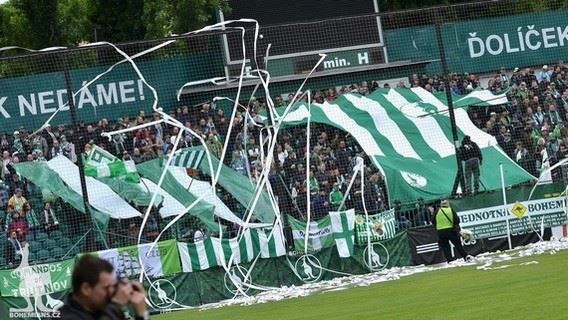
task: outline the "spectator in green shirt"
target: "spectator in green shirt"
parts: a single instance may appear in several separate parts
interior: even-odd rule
[[[333,183],[333,188],[329,195],[329,201],[331,208],[332,211],[338,211],[344,196],[343,197],[343,193],[339,190],[339,183]]]

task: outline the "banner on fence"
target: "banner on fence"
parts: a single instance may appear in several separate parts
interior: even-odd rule
[[[355,222],[356,244],[359,245],[367,245],[369,235],[370,237],[370,242],[389,239],[395,236],[396,230],[396,225],[394,209],[389,210],[375,215],[370,215],[367,222],[364,215],[356,215]],[[370,232],[370,235],[367,233]]]
[[[109,261],[114,267],[115,274],[120,277],[133,277],[139,275],[143,268],[148,276],[153,277],[161,277],[170,275],[181,272],[178,248],[175,240],[167,240],[156,244],[150,243],[126,247],[110,249],[93,253],[99,257]]]
[[[561,225],[567,221],[566,206],[566,199],[563,197],[554,197],[556,198],[541,199],[508,204],[506,211],[503,205],[481,208],[458,212],[461,222],[461,228],[470,230],[474,239],[490,238],[507,234],[507,218],[509,221],[510,227],[510,231],[512,235],[524,234],[532,232],[539,232],[543,228],[548,228]],[[519,218],[512,213],[523,207],[527,210]]]
[[[241,237],[229,238],[217,238],[209,237],[203,240],[192,243],[178,243],[178,248],[180,256],[183,272],[192,272],[205,270],[210,268],[227,264],[232,256],[232,261],[236,264],[249,262],[253,260],[258,256],[265,258],[275,258],[286,254],[284,239],[281,227],[278,225],[274,228],[270,228],[248,229],[242,233]]]
[[[1,293],[2,297],[8,296],[15,297],[38,297],[49,294],[62,291],[71,287],[71,276],[74,265],[74,259],[51,263],[41,264],[30,266],[21,266],[11,270],[4,270],[0,271],[0,277],[2,282]]]

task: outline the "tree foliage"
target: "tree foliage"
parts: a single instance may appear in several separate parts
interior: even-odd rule
[[[134,0],[124,0],[120,1],[110,0],[90,0],[87,6],[87,19],[94,29],[94,40],[102,40],[112,42],[119,42],[136,40],[145,35],[146,29],[142,19],[141,20],[144,10],[144,1]]]
[[[0,5],[0,45],[3,46],[18,45],[26,48],[30,43],[29,35],[26,31],[25,25],[29,23],[21,12],[12,6],[8,5]]]
[[[93,32],[92,24],[87,16],[88,2],[83,0],[59,0],[58,11],[58,24],[60,28],[62,36],[62,44],[68,46],[76,46],[83,42],[91,40],[91,36]]]
[[[171,34],[180,34],[203,27],[214,20],[216,13],[220,10],[226,13],[230,10],[227,0],[152,0],[146,2],[144,18],[147,28],[147,36],[152,37],[162,37]]]
[[[17,46],[35,49],[57,46],[75,46],[81,43],[97,41],[123,42],[162,37],[174,34],[180,34],[199,28],[216,21],[216,15],[219,10],[228,11],[229,7],[227,0],[123,0],[119,1],[113,0],[11,0],[0,5],[0,46]]]
[[[219,10],[229,13],[230,0],[58,0],[9,0],[0,5],[0,46],[17,46],[35,49],[57,46],[74,46],[86,42],[100,41],[123,42],[164,37],[173,34],[182,34],[202,27],[216,21],[216,16]],[[499,16],[568,8],[568,0],[511,0],[505,1],[485,2],[478,10],[450,9],[439,11],[440,21],[453,21],[478,18],[482,14],[486,16]],[[378,0],[380,12],[415,9],[440,5],[449,5],[479,1],[463,0]],[[432,19],[432,11],[407,12],[403,15],[389,15],[382,20],[386,29],[416,25]]]
[[[53,46],[61,45],[61,34],[58,22],[58,13],[57,9],[59,0],[12,0],[11,5],[23,16],[25,23],[21,26],[27,34],[29,41],[37,47],[43,48]]]

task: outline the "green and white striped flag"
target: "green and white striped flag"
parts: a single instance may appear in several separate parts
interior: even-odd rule
[[[313,252],[318,251],[324,248],[334,246],[334,238],[332,229],[330,216],[328,216],[316,221],[311,221],[309,225],[308,235],[307,252]],[[305,241],[306,223],[298,220],[289,215],[289,221],[292,231],[295,249],[297,251],[305,251]]]
[[[350,210],[338,212],[329,212],[331,224],[336,246],[340,257],[349,257],[353,255],[354,245],[354,231],[355,213],[354,209],[350,209]]]
[[[187,148],[179,151],[175,153],[171,163],[172,166],[190,168],[197,169],[199,166],[205,155],[205,151],[201,148]]]
[[[375,215],[369,215],[369,221],[367,222],[364,215],[357,215],[355,219],[355,224],[356,244],[366,246],[368,242],[369,232],[370,230],[370,241],[373,242],[392,238],[396,233],[396,225],[394,208],[389,210]]]
[[[91,253],[110,262],[114,267],[115,274],[119,277],[134,277],[140,274],[143,268],[148,276],[153,277],[161,277],[170,275],[181,272],[178,248],[175,240],[169,240],[158,242],[155,246],[151,243],[105,250]]]
[[[238,238],[222,239],[210,237],[194,243],[178,243],[178,248],[183,272],[192,272],[205,270],[213,267],[222,266],[223,262],[227,263],[233,254],[233,263],[243,263],[250,262],[260,254],[261,258],[272,258],[282,256],[286,254],[285,244],[281,228],[279,226],[272,229],[247,229],[243,234],[242,238],[238,242]],[[274,230],[271,237],[270,234],[271,230]]]
[[[412,202],[422,196],[427,202],[450,194],[457,168],[451,122],[447,112],[448,108],[445,95],[435,95],[422,88],[402,88],[384,89],[380,88],[366,97],[355,94],[344,94],[333,100],[322,104],[312,103],[308,109],[307,103],[299,103],[293,106],[283,120],[284,125],[304,124],[309,117],[312,122],[330,125],[349,133],[359,144],[375,166],[385,175],[389,194],[393,194],[402,202]],[[479,90],[454,100],[455,114],[458,136],[461,141],[466,134],[480,146],[484,159],[480,178],[483,185],[489,190],[501,189],[500,176],[493,173],[501,162],[507,172],[507,181],[511,185],[533,180],[532,176],[502,151],[494,137],[482,131],[473,124],[467,113],[467,105],[495,106],[507,103],[506,94],[495,95],[486,90]],[[285,109],[279,108],[277,112],[282,114]]]
[[[20,266],[15,269],[5,270],[0,271],[1,287],[0,291],[3,297],[28,297],[41,296],[65,290],[71,288],[71,276],[74,265],[74,259],[70,259],[59,262],[29,266]]]
[[[140,177],[137,171],[134,161],[130,160],[125,161],[121,160],[105,150],[95,145],[94,146],[85,159],[84,167],[85,175],[97,178],[110,177],[114,178],[117,177],[123,178],[127,181],[137,183],[140,181]]]

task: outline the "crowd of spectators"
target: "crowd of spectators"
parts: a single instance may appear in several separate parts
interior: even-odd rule
[[[533,68],[516,68],[509,70],[502,68],[496,72],[494,76],[489,78],[485,88],[496,94],[506,93],[508,100],[507,104],[491,107],[480,107],[472,106],[468,108],[469,117],[477,127],[495,137],[499,145],[508,156],[531,174],[538,177],[540,173],[567,156],[568,150],[568,131],[565,126],[568,116],[568,65],[561,61],[554,66],[543,65],[538,71]],[[455,73],[451,75],[450,86],[452,92],[458,95],[466,94],[482,86],[477,75],[466,73],[462,75]],[[433,93],[444,91],[444,84],[439,76],[418,75],[414,74],[411,79],[412,87],[421,87]],[[552,180],[557,181],[567,179],[563,167],[552,171]]]
[[[509,103],[499,109],[489,110],[488,114],[484,114],[475,109],[470,110],[474,123],[488,133],[495,136],[505,153],[533,175],[539,176],[541,172],[567,156],[568,132],[564,125],[568,119],[568,65],[561,62],[550,69],[546,64],[537,72],[531,68],[520,70],[516,67],[509,78],[506,74],[497,76],[489,82],[489,89],[495,92],[501,92],[508,89]],[[560,167],[552,172],[552,180],[557,181],[565,179],[566,175]]]
[[[104,118],[96,123],[81,122],[75,129],[62,124],[54,128],[48,126],[40,132],[29,132],[24,126],[12,133],[3,133],[0,138],[2,161],[0,173],[0,227],[10,239],[25,241],[25,235],[32,230],[52,231],[58,229],[59,221],[50,203],[38,203],[35,208],[25,197],[40,193],[34,185],[19,175],[13,167],[20,162],[49,160],[59,155],[65,156],[76,163],[80,154],[89,150],[94,143],[122,159],[140,163],[171,152],[180,129],[162,124],[157,124],[126,133],[115,135],[110,141],[102,137],[100,133],[128,128],[160,119],[157,113],[149,114],[141,111],[134,116],[128,115],[112,120]],[[366,165],[365,181],[355,176],[351,189],[347,189],[354,175],[353,170],[359,162],[369,162],[363,151],[350,135],[332,127],[314,124],[311,129],[310,144],[310,167],[306,169],[307,145],[306,126],[289,127],[279,134],[269,179],[280,206],[281,211],[301,219],[305,217],[309,204],[314,220],[330,211],[345,208],[364,209],[361,200],[361,183],[365,185],[365,206],[369,212],[378,212],[389,208],[384,177],[371,164]],[[561,62],[553,67],[544,66],[537,72],[532,68],[508,70],[502,68],[488,82],[487,89],[497,93],[506,92],[509,103],[495,107],[469,107],[468,112],[474,124],[493,136],[506,154],[533,175],[538,176],[540,171],[566,157],[568,150],[568,130],[565,126],[568,116],[568,66]],[[241,107],[232,121],[223,108],[207,103],[192,107],[182,106],[172,111],[170,115],[204,138],[207,147],[217,157],[221,156],[225,139],[230,141],[225,159],[226,164],[255,183],[263,169],[259,136],[263,126],[259,115],[266,111],[266,101],[260,98],[243,102],[248,108]],[[399,229],[430,224],[434,207],[417,198],[414,209],[403,211],[401,202],[392,198]],[[364,81],[360,83],[312,91],[315,102],[331,101],[345,92],[367,95],[379,87],[378,81]],[[421,87],[434,93],[446,90],[441,76],[413,74],[409,79],[410,83],[399,82],[396,87]],[[449,81],[453,94],[462,95],[482,86],[476,74],[452,74]],[[236,213],[243,214],[246,210],[229,194],[219,187],[219,197]],[[125,221],[113,233],[129,235],[129,230],[137,230],[138,221]],[[179,148],[201,145],[198,139],[184,132]],[[147,230],[150,239],[159,230],[160,218],[156,212]],[[273,98],[277,107],[286,106],[293,96],[280,95]],[[201,238],[206,231],[195,222],[187,228],[198,230]],[[563,170],[554,170],[552,180],[564,179]],[[306,203],[308,192],[312,203]],[[231,134],[227,136],[231,124]]]
[[[539,177],[542,172],[568,156],[568,130],[565,126],[568,116],[568,65],[561,61],[552,68],[544,64],[540,70],[529,68],[508,70],[503,67],[487,80],[487,85],[482,87],[478,74],[468,73],[460,74],[454,73],[450,75],[449,89],[456,95],[464,95],[478,88],[491,90],[495,94],[506,93],[508,103],[499,106],[485,107],[469,106],[468,111],[469,117],[478,128],[495,137],[498,144],[509,157],[534,176]],[[430,224],[432,216],[435,211],[435,204],[425,204],[423,199],[419,198],[410,210],[394,198],[392,203],[396,213],[398,228],[405,228]],[[381,86],[377,81],[364,81],[358,84],[346,85],[312,92],[315,101],[319,103],[332,100],[338,95],[346,93],[357,93],[366,96]],[[398,82],[395,87],[421,87],[433,93],[445,92],[446,87],[443,79],[439,75],[413,74],[409,79],[410,83]],[[567,180],[568,176],[568,168],[560,167],[551,172],[551,181]],[[383,88],[388,88],[390,84],[384,84]]]

